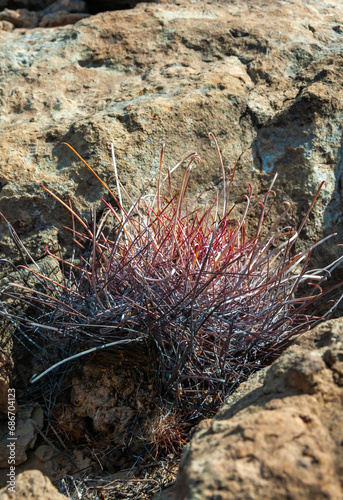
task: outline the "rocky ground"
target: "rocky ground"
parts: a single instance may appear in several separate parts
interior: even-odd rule
[[[191,2],[140,4],[131,10],[102,13],[69,26],[46,29],[17,29],[1,34],[1,146],[0,209],[20,233],[29,250],[37,258],[44,258],[46,241],[64,243],[61,229],[70,219],[38,185],[43,183],[63,196],[70,194],[77,209],[84,213],[92,206],[98,204],[102,188],[87,170],[60,142],[67,141],[107,180],[113,175],[108,146],[114,141],[120,177],[132,196],[137,195],[141,185],[156,173],[161,145],[166,142],[166,164],[173,165],[188,152],[197,151],[203,159],[202,167],[192,174],[190,186],[195,196],[205,189],[212,197],[220,184],[221,174],[215,152],[207,137],[209,131],[215,132],[223,153],[225,164],[233,166],[235,159],[240,180],[253,182],[256,193],[270,182],[272,169],[278,170],[278,204],[287,196],[293,200],[296,218],[305,212],[322,179],[326,181],[326,187],[316,207],[304,238],[313,241],[313,236],[338,230],[337,244],[342,238],[341,209],[341,121],[342,115],[341,60],[343,5],[339,2],[254,2]],[[14,260],[17,256],[1,221],[0,255]],[[337,255],[334,243],[323,254]]]
[[[343,499],[343,423],[342,400],[343,374],[343,338],[342,319],[329,321],[307,334],[291,347],[269,368],[256,373],[231,396],[217,414],[192,440],[184,452],[176,485],[175,499],[203,499],[222,498],[235,500],[268,498],[272,500],[287,499]]]
[[[104,188],[61,142],[69,142],[109,183],[113,174],[109,151],[110,142],[114,142],[120,178],[133,198],[158,170],[159,150],[164,142],[166,163],[171,167],[189,152],[197,151],[204,161],[191,175],[190,190],[192,198],[204,191],[210,200],[221,185],[220,164],[206,134],[215,132],[227,166],[237,162],[237,199],[252,181],[256,197],[270,182],[274,169],[278,174],[275,214],[284,199],[292,199],[295,222],[303,216],[322,180],[327,182],[302,234],[303,245],[336,231],[337,238],[313,256],[318,263],[329,262],[339,255],[338,243],[343,243],[342,214],[343,6],[341,0],[264,0],[190,1],[141,3],[132,9],[89,15],[83,2],[57,2],[32,10],[32,6],[0,5],[4,9],[0,14],[0,211],[9,219],[31,253],[42,265],[49,265],[44,248],[48,241],[51,250],[70,251],[68,235],[63,227],[71,223],[65,211],[39,187],[42,183],[66,199],[69,194],[77,211],[85,218],[93,205],[100,210]],[[194,438],[183,456],[174,498],[276,498],[281,499],[326,498],[334,500],[343,498],[342,469],[342,340],[341,319],[321,327],[265,371],[259,373],[230,398],[215,419]],[[44,428],[39,408],[33,403],[18,410],[24,428],[20,461],[23,468],[38,468],[55,480],[56,464],[61,457],[42,436]],[[7,230],[6,222],[0,219],[0,275],[3,287],[13,272],[8,260],[18,264],[21,258]],[[7,393],[12,362],[7,350],[0,358],[0,414],[7,415],[2,396]],[[38,484],[37,488],[52,488],[43,477],[25,471],[22,484]],[[82,453],[74,453],[73,460],[78,469],[89,467],[89,458]],[[0,498],[12,498],[2,490]],[[337,269],[337,281],[343,274]],[[8,333],[3,329],[4,344]]]
[[[343,365],[343,327],[341,318],[323,324],[304,336],[286,351],[273,365],[258,372],[246,382],[231,396],[213,419],[203,421],[184,451],[175,485],[154,496],[155,500],[207,499],[220,498],[231,500],[268,498],[278,500],[328,499],[335,500],[343,498],[343,413],[342,409]],[[49,481],[36,471],[19,473],[17,497],[6,493],[6,488],[0,491],[1,500],[26,498],[30,489],[32,499],[51,498],[56,499],[65,498],[51,488]],[[52,468],[56,463],[56,452],[47,445],[40,445],[31,456],[29,468],[41,469],[54,478]],[[127,496],[109,496],[115,481],[122,481],[121,492],[127,484],[122,474],[113,474],[104,480],[92,481],[92,485],[107,485],[108,498],[138,498],[138,494],[132,493],[132,483],[127,490]],[[89,465],[82,456],[75,451],[73,457],[80,467]],[[27,427],[34,420],[39,421],[42,416],[31,414],[31,418],[25,422]]]

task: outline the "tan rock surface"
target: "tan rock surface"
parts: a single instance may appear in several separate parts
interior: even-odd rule
[[[220,167],[214,148],[209,145],[207,132],[216,133],[227,166],[237,161],[238,186],[233,197],[246,190],[246,181],[253,181],[256,195],[270,180],[272,168],[279,172],[277,205],[288,195],[296,202],[295,219],[304,214],[322,179],[328,183],[302,236],[313,243],[314,236],[338,230],[337,242],[343,242],[342,215],[342,68],[343,6],[341,0],[231,0],[214,2],[182,0],[139,5],[133,10],[100,14],[82,21],[73,26],[31,29],[22,24],[24,18],[33,25],[32,16],[13,11],[0,21],[0,210],[14,225],[31,254],[42,262],[47,242],[52,250],[68,247],[69,235],[62,227],[71,223],[65,211],[38,186],[41,182],[66,199],[70,194],[75,208],[86,218],[92,206],[102,207],[99,200],[105,191],[88,170],[60,142],[67,141],[90,163],[104,180],[114,184],[108,145],[114,141],[121,181],[134,198],[157,171],[160,146],[166,141],[165,165],[172,166],[187,153],[197,149],[204,162],[191,176],[190,189],[194,197],[205,190],[210,199],[221,186]],[[312,355],[294,348],[270,369],[259,374],[233,395],[209,428],[197,435],[184,459],[177,498],[258,498],[342,498],[342,372],[341,347],[329,339],[326,347],[320,347],[320,341]],[[4,224],[0,220],[0,258],[21,261]],[[60,23],[53,5],[45,18],[40,15],[34,21],[50,26]],[[318,260],[335,257],[337,249],[332,243],[316,255]],[[13,268],[0,260],[0,278]],[[341,336],[339,326],[331,326],[328,331]],[[47,450],[42,448],[34,460],[38,462]]]
[[[289,348],[272,366],[259,372],[245,383],[230,397],[211,423],[209,428],[201,431],[194,437],[184,453],[176,486],[175,500],[188,499],[197,500],[218,498],[223,499],[245,500],[267,498],[273,500],[333,499],[338,500],[343,498],[343,413],[342,409],[343,393],[343,323],[340,319],[331,321],[317,328],[302,342]]]
[[[304,213],[321,180],[327,180],[326,188],[303,235],[308,240],[337,228],[342,241],[340,178],[343,172],[341,151],[342,93],[341,51],[343,31],[343,6],[341,1],[267,1],[190,2],[183,0],[177,3],[138,4],[133,10],[103,13],[67,27],[44,29],[22,29],[1,33],[0,41],[2,81],[1,90],[0,208],[13,223],[31,252],[38,258],[43,257],[45,242],[57,239],[55,225],[60,233],[60,242],[63,246],[67,239],[61,228],[70,221],[64,210],[38,187],[41,181],[64,198],[70,194],[77,209],[85,216],[92,205],[100,207],[99,196],[105,192],[91,174],[60,142],[69,141],[107,182],[113,174],[108,148],[110,142],[114,140],[120,177],[133,197],[157,170],[160,146],[166,141],[166,165],[173,165],[188,152],[197,150],[204,162],[192,175],[190,186],[193,196],[205,190],[210,198],[221,185],[219,165],[214,148],[209,145],[207,133],[212,130],[219,140],[226,164],[232,165],[237,158],[238,176],[243,182],[236,193],[246,190],[246,180],[252,181],[258,194],[260,184],[269,182],[272,168],[280,172],[278,206],[286,193],[297,201],[296,217]],[[0,253],[14,259],[17,254],[1,222]],[[337,254],[333,242],[318,257]],[[2,262],[3,272],[8,270]]]
[[[3,31],[12,31],[14,29],[14,25],[10,22],[6,21],[1,20],[3,21],[0,21],[0,32]]]
[[[38,470],[33,470],[31,471],[26,471],[18,475],[16,479],[15,492],[9,491],[7,487],[0,490],[0,500],[21,500],[25,499],[30,500],[63,500],[68,498],[58,492],[56,488],[51,483],[51,481]]]

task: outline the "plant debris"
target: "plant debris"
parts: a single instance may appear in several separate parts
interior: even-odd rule
[[[133,201],[118,178],[113,146],[112,153],[117,193],[108,187],[88,164],[75,152],[106,189],[113,201],[102,198],[104,209],[100,215],[94,209],[87,222],[74,211],[69,197],[65,202],[47,188],[42,187],[71,213],[72,223],[70,230],[75,247],[70,259],[46,252],[58,261],[64,274],[61,282],[46,275],[27,251],[10,223],[5,219],[13,239],[22,255],[24,264],[16,267],[22,282],[9,284],[1,293],[10,301],[1,303],[1,314],[14,326],[14,336],[28,348],[34,358],[36,374],[30,379],[36,392],[44,397],[49,430],[63,442],[87,445],[102,467],[107,462],[115,465],[118,471],[138,464],[155,463],[154,476],[145,472],[99,486],[93,485],[94,479],[65,479],[63,488],[82,489],[81,498],[128,498],[145,498],[172,480],[175,465],[166,468],[168,456],[178,457],[186,440],[189,429],[202,419],[210,417],[229,394],[254,371],[274,360],[293,339],[330,316],[341,299],[338,285],[324,288],[328,279],[343,257],[319,269],[309,269],[311,251],[334,236],[329,235],[303,251],[296,251],[295,244],[323,185],[318,190],[298,229],[293,228],[290,203],[284,201],[282,213],[272,220],[275,175],[267,192],[254,201],[252,185],[242,197],[245,206],[242,210],[238,203],[229,204],[230,189],[234,181],[236,169],[225,168],[214,136],[209,134],[217,148],[223,176],[222,189],[215,200],[204,208],[186,202],[186,191],[191,172],[202,160],[193,152],[163,175],[163,146],[156,192],[152,196],[147,185],[138,200]],[[180,188],[174,192],[171,173],[182,164],[186,165]],[[29,283],[24,273],[35,276],[35,284]],[[133,485],[140,488],[131,497]],[[17,308],[18,301],[29,307]]]

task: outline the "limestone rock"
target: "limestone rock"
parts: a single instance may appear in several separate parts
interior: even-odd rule
[[[56,488],[52,485],[50,479],[37,470],[32,470],[30,471],[26,471],[18,475],[15,482],[15,492],[9,491],[7,487],[0,490],[0,500],[21,500],[25,499],[34,500],[63,500],[68,498],[58,492]]]
[[[115,186],[108,145],[114,142],[120,179],[132,197],[136,197],[158,169],[160,146],[166,142],[165,167],[175,165],[187,152],[198,151],[204,162],[192,174],[189,189],[193,199],[203,191],[210,200],[222,186],[218,158],[206,135],[212,130],[217,137],[227,166],[237,161],[237,183],[233,201],[245,192],[247,179],[253,183],[256,196],[270,181],[272,169],[279,171],[277,206],[288,196],[294,201],[295,221],[300,221],[322,179],[327,185],[302,234],[305,243],[337,230],[337,243],[343,241],[342,208],[342,66],[343,6],[341,0],[273,0],[165,1],[138,5],[132,10],[105,13],[84,19],[84,2],[72,1],[0,0],[0,8],[6,9],[0,17],[1,80],[0,85],[0,210],[11,222],[34,258],[43,263],[47,242],[51,251],[70,250],[69,214],[40,188],[41,182],[66,200],[70,194],[75,210],[86,219],[92,206],[102,211],[100,196],[109,196],[93,176],[61,142],[69,142],[110,186]],[[341,498],[342,430],[342,352],[334,337],[341,334],[337,323],[333,322],[319,330],[324,336],[313,342],[313,353],[293,347],[272,367],[258,374],[233,395],[214,421],[194,438],[185,456],[178,485],[180,498],[213,498],[256,498],[257,493],[266,498]],[[0,219],[0,258],[22,263],[4,220]],[[78,410],[81,419],[96,418],[95,409],[101,409],[101,391],[97,408],[91,404],[91,391]],[[337,257],[337,248],[330,244],[313,256],[319,260]],[[26,449],[33,445],[37,435],[32,426],[25,433],[26,439],[20,457],[25,460]],[[0,278],[14,270],[5,260],[0,260]],[[43,447],[34,458],[42,463],[51,452]],[[108,414],[95,421],[99,429],[106,428]],[[182,176],[182,169],[175,176],[176,186]],[[8,381],[3,378],[2,390],[6,392]],[[32,15],[33,3],[39,10]],[[74,26],[60,25],[78,21]]]
[[[50,446],[46,445],[40,445],[35,451],[35,456],[43,463],[48,461],[53,457],[55,453],[54,449]]]
[[[337,500],[343,498],[343,407],[343,322],[338,318],[318,327],[306,337],[305,341],[291,347],[270,367],[259,372],[239,388],[228,400],[212,421],[209,428],[201,431],[195,436],[187,447],[181,462],[176,488],[175,499],[199,499],[245,500],[267,498],[273,500],[324,499]]]
[[[110,142],[114,141],[120,178],[132,197],[136,197],[143,187],[157,172],[160,146],[166,142],[165,165],[173,166],[188,152],[196,150],[203,158],[202,167],[192,173],[189,189],[193,197],[205,190],[210,200],[221,187],[220,168],[215,150],[209,143],[207,132],[213,131],[219,141],[226,165],[237,163],[238,186],[233,199],[237,199],[246,189],[246,180],[253,182],[256,195],[270,182],[272,169],[279,171],[277,208],[287,195],[295,202],[295,220],[300,221],[321,181],[326,180],[326,187],[302,234],[305,243],[337,229],[339,234],[336,241],[314,255],[318,260],[337,257],[336,243],[342,242],[341,178],[343,174],[341,117],[343,106],[341,53],[343,17],[342,0],[323,1],[277,0],[272,2],[239,0],[190,2],[182,0],[175,2],[138,4],[134,9],[103,13],[83,20],[72,26],[2,32],[0,42],[2,79],[0,87],[1,144],[0,157],[0,209],[12,221],[30,252],[37,258],[44,257],[46,241],[52,240],[67,248],[71,237],[62,228],[71,223],[66,211],[39,187],[41,182],[65,199],[70,195],[75,209],[86,218],[91,207],[101,210],[100,196],[107,193],[86,168],[61,142],[69,142],[96,170],[103,179],[113,184],[112,167],[108,149]],[[0,256],[19,261],[19,257],[10,240],[4,223],[0,222]],[[8,273],[6,265],[2,262],[2,273]],[[182,173],[175,174],[176,186]]]

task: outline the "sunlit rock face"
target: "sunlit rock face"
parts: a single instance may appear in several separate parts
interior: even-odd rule
[[[212,421],[194,437],[184,452],[176,485],[175,499],[182,500],[197,498],[204,500],[218,498],[229,500],[238,498],[284,500],[288,499],[317,498],[337,499],[343,496],[342,473],[342,433],[343,414],[342,409],[343,365],[343,324],[340,318],[322,325],[303,337],[298,344],[291,347],[270,367],[255,374],[230,397]]]
[[[160,146],[166,142],[165,167],[174,165],[188,152],[197,151],[203,160],[201,167],[192,172],[189,188],[191,197],[205,191],[209,200],[222,188],[219,162],[206,134],[211,131],[216,134],[227,166],[233,166],[237,160],[237,199],[248,181],[253,183],[256,196],[268,185],[275,169],[279,175],[275,210],[281,210],[281,203],[285,198],[293,200],[295,221],[300,221],[322,180],[327,182],[302,234],[304,245],[325,234],[338,231],[338,238],[313,256],[319,260],[337,255],[336,243],[343,241],[341,199],[343,166],[342,161],[342,124],[341,49],[343,30],[343,6],[339,0],[328,2],[240,1],[224,2],[162,2],[137,4],[133,9],[107,12],[86,18],[73,25],[48,28],[15,28],[1,32],[0,42],[2,77],[0,93],[0,209],[14,226],[36,259],[45,256],[45,244],[66,246],[69,240],[62,228],[70,222],[67,213],[42,191],[39,185],[43,183],[66,199],[70,195],[76,209],[86,217],[91,206],[101,207],[100,198],[104,189],[85,167],[61,142],[67,141],[91,164],[106,182],[113,175],[108,146],[114,141],[120,178],[133,198],[158,170]],[[16,259],[17,254],[5,227],[1,221],[0,256]]]

